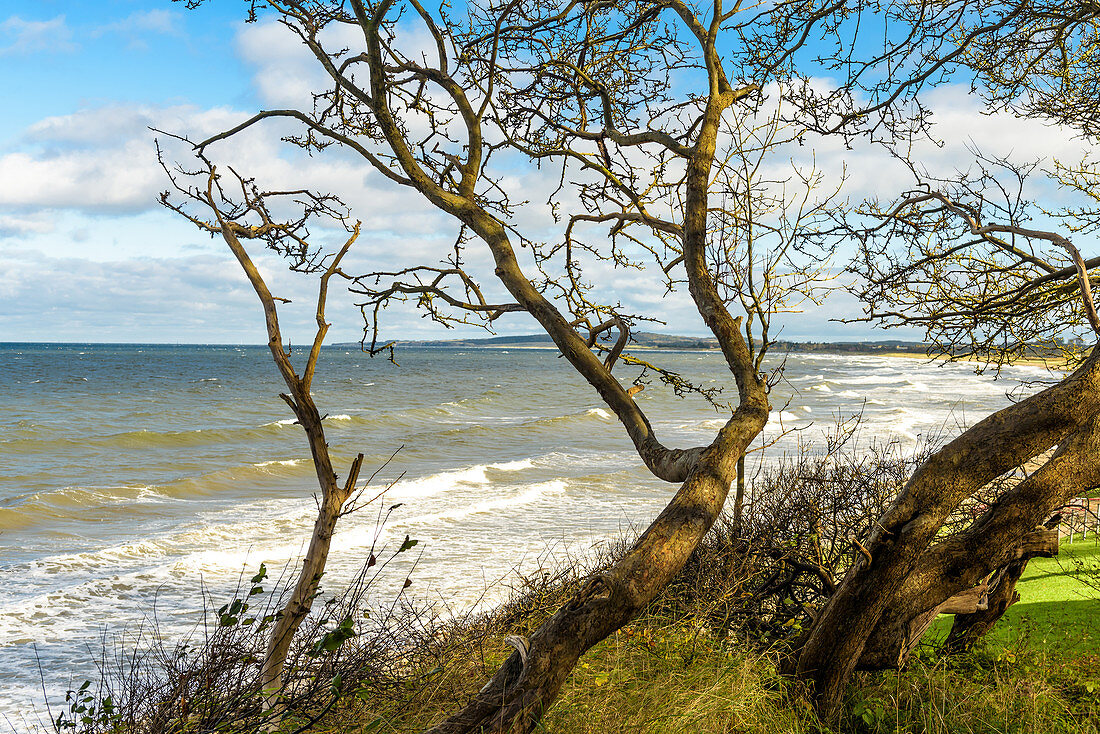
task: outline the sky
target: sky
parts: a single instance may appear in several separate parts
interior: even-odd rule
[[[304,103],[320,80],[315,66],[286,31],[270,21],[245,24],[246,2],[213,0],[192,11],[170,0],[34,1],[0,0],[0,91],[5,112],[0,118],[0,341],[207,343],[265,343],[260,304],[221,240],[213,240],[159,205],[156,197],[168,184],[156,160],[152,127],[196,136],[233,126],[260,109]],[[364,224],[349,265],[436,263],[453,242],[456,227],[412,192],[400,190],[348,156],[337,154],[307,158],[279,143],[277,129],[247,134],[218,152],[257,177],[338,192]],[[1080,155],[1080,144],[1064,131],[999,115],[986,115],[964,86],[945,86],[928,96],[943,146],[926,146],[921,157],[931,169],[949,172],[976,142],[992,153],[1071,159]],[[660,313],[666,323],[645,328],[668,333],[701,334],[705,331],[689,301],[634,273],[607,269],[596,277],[602,290],[636,310]],[[859,315],[859,305],[842,293],[781,319],[780,338],[807,341],[919,338],[920,334],[836,323],[831,319]],[[831,143],[811,151],[830,170],[848,169],[848,196],[893,195],[909,182],[880,156]],[[262,255],[257,259],[276,293],[294,301],[283,309],[284,330],[299,343],[310,335],[315,280],[289,273],[277,259]],[[384,337],[422,339],[480,336],[481,331],[446,331],[407,307],[386,313]],[[334,292],[329,310],[330,342],[359,340],[363,321],[351,295]],[[534,169],[506,171],[508,184],[532,195],[549,192],[554,182]],[[498,320],[499,334],[534,333],[538,327],[525,315]],[[531,222],[548,215],[534,206]]]

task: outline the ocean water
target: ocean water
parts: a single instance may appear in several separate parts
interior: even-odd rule
[[[164,636],[182,635],[198,621],[202,592],[227,601],[242,574],[251,575],[262,561],[275,570],[293,561],[303,549],[313,522],[315,481],[303,434],[278,394],[283,388],[265,347],[0,344],[5,376],[0,402],[0,712],[17,730],[29,727],[45,689],[54,700],[71,684],[93,677],[104,639],[141,628],[154,612]],[[363,497],[386,492],[370,506],[340,521],[325,585],[334,590],[354,576],[372,546],[409,535],[421,542],[394,579],[393,594],[411,571],[410,595],[459,607],[493,601],[517,570],[530,571],[555,553],[578,553],[648,522],[676,489],[651,477],[642,467],[624,433],[593,392],[554,351],[542,349],[398,349],[398,366],[347,347],[325,349],[314,387],[340,475],[356,452],[365,453],[363,479],[377,471]],[[1028,391],[1049,374],[1035,367],[1010,368],[999,380],[975,375],[967,365],[936,366],[905,357],[799,354],[787,358],[784,379],[773,391],[774,416],[761,442],[779,441],[759,455],[767,461],[801,442],[818,442],[839,418],[862,412],[860,441],[893,440],[912,446],[923,436],[951,434]],[[707,441],[726,418],[700,399],[681,400],[654,384],[637,397],[665,445],[684,447]],[[660,351],[646,357],[710,387],[734,387],[717,353]],[[378,514],[399,503],[381,527]]]

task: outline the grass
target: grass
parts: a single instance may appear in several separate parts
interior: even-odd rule
[[[1010,607],[996,626],[983,640],[989,651],[1012,651],[1024,643],[1046,650],[1049,655],[1063,659],[1072,659],[1078,656],[1100,653],[1100,592],[1083,582],[1076,570],[1079,566],[1100,568],[1100,544],[1092,538],[1071,544],[1062,541],[1058,558],[1032,558],[1017,587],[1021,600]],[[936,644],[945,637],[951,625],[952,616],[943,616],[930,628],[926,640]]]
[[[1100,732],[1100,607],[1095,592],[1066,570],[1076,561],[1100,560],[1100,547],[1091,542],[1063,546],[1063,558],[1034,560],[1018,586],[1022,597],[977,651],[955,658],[938,658],[931,643],[924,646],[908,671],[859,674],[850,688],[842,720],[832,728],[822,724],[777,669],[776,656],[730,639],[719,639],[689,617],[670,615],[660,606],[589,651],[569,678],[558,700],[543,719],[540,730],[557,734],[735,734],[915,733],[942,734],[1012,733],[1093,734]],[[320,727],[318,731],[410,732],[439,720],[478,685],[507,652],[495,639],[474,655],[469,647],[438,666],[431,683],[389,702],[368,698],[346,707]],[[951,618],[943,617],[930,636],[946,634]]]
[[[1032,560],[1018,587],[1022,598],[970,654],[944,658],[937,654],[937,639],[945,636],[952,619],[943,616],[932,628],[907,671],[857,674],[847,692],[840,721],[828,727],[815,716],[794,682],[778,673],[782,642],[766,643],[738,632],[739,626],[715,626],[714,601],[751,595],[754,587],[740,585],[734,550],[718,536],[711,537],[678,579],[639,618],[590,650],[570,675],[557,700],[540,722],[540,730],[557,734],[883,734],[887,733],[968,734],[1100,734],[1100,591],[1100,547],[1094,541],[1063,544],[1061,558]],[[510,601],[486,614],[441,620],[421,617],[414,607],[380,619],[342,649],[346,664],[303,668],[295,684],[320,693],[290,710],[283,731],[325,734],[391,734],[421,731],[462,707],[512,650],[502,643],[507,634],[529,635],[584,581],[584,568],[567,563],[560,573],[532,576]],[[167,667],[136,692],[175,716],[161,728],[149,714],[74,725],[68,734],[124,734],[258,731],[259,712],[238,707],[208,726],[195,718],[196,702],[224,693],[219,683],[192,696],[191,714],[176,711],[183,704],[159,686],[181,684],[180,675],[192,668]],[[253,628],[217,628],[228,636],[212,648],[212,663],[197,669],[202,675],[223,670],[223,651],[244,650],[238,666],[251,671],[248,642]],[[790,616],[782,625],[798,630],[803,618]],[[344,615],[343,607],[331,611],[335,619]]]

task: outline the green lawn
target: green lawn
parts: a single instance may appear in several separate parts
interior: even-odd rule
[[[1081,581],[1076,571],[1082,565],[1094,568],[1096,582],[1100,584],[1100,543],[1091,537],[1086,541],[1078,540],[1071,544],[1063,539],[1058,558],[1038,558],[1031,560],[1017,587],[1021,600],[1010,607],[996,626],[985,638],[990,651],[1016,649],[1024,642],[1044,649],[1055,657],[1074,657],[1089,653],[1100,653],[1100,592]],[[944,615],[934,624],[929,633],[930,640],[937,642],[945,637],[954,617]]]

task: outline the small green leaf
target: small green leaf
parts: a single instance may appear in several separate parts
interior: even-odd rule
[[[417,545],[419,541],[414,539],[410,539],[410,535],[406,535],[404,541],[396,553],[401,553]]]
[[[314,656],[319,655],[324,652],[335,652],[345,642],[359,634],[354,628],[354,623],[351,617],[347,617],[333,630],[325,634],[314,646],[311,652]]]

